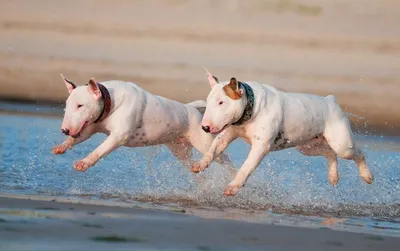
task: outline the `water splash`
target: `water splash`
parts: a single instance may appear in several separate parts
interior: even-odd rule
[[[42,194],[66,196],[77,196],[122,201],[141,201],[166,204],[176,204],[199,207],[222,208],[238,208],[248,210],[264,210],[294,214],[338,215],[343,216],[366,216],[397,221],[400,217],[400,154],[390,146],[379,144],[387,142],[387,138],[368,134],[356,134],[357,139],[364,143],[368,162],[375,177],[374,185],[366,185],[358,175],[358,171],[354,163],[350,161],[339,160],[339,172],[340,178],[338,187],[334,188],[328,182],[326,160],[322,157],[304,157],[294,149],[271,153],[267,156],[249,179],[245,188],[234,198],[223,197],[223,191],[231,178],[225,169],[214,163],[203,174],[195,175],[183,167],[172,157],[168,149],[163,146],[144,148],[121,148],[100,161],[86,173],[75,172],[72,167],[74,162],[84,157],[104,139],[104,135],[97,135],[63,155],[57,156],[51,154],[51,147],[62,142],[63,137],[59,132],[60,119],[50,118],[8,116],[2,115],[0,129],[0,193]],[[238,169],[244,161],[249,151],[249,146],[239,139],[231,144],[227,151]],[[196,153],[194,157],[199,160],[200,155]],[[373,150],[370,145],[376,145]]]

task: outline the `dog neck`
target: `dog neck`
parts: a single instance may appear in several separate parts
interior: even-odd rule
[[[109,115],[111,108],[111,100],[110,95],[106,87],[103,85],[99,83],[97,83],[102,95],[103,107],[101,112],[99,116],[94,122],[94,123],[98,123],[102,121]]]
[[[231,124],[237,126],[241,125],[251,119],[253,113],[254,101],[254,93],[252,89],[248,84],[241,82],[239,82],[240,87],[244,87],[243,88],[245,91],[247,100],[245,108],[241,117],[239,120]]]

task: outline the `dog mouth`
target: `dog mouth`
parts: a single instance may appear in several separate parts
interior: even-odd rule
[[[88,126],[88,121],[86,121],[81,128],[79,132],[73,135],[70,136],[75,139],[79,137],[81,132]]]
[[[214,134],[218,134],[222,132],[224,130],[230,125],[228,124],[226,124],[219,130],[211,133]]]
[[[80,133],[76,134],[70,136],[75,139],[79,137],[80,135]]]

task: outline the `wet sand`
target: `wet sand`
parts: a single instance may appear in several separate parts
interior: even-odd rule
[[[82,1],[5,1],[1,3],[0,28],[0,98],[19,100],[64,102],[67,93],[59,77],[60,72],[78,83],[85,84],[92,75],[99,81],[114,79],[133,81],[151,92],[184,102],[205,98],[209,90],[202,66],[206,67],[221,79],[229,79],[232,75],[244,81],[253,80],[269,84],[284,90],[314,93],[321,95],[335,94],[345,110],[357,114],[365,119],[350,118],[362,126],[367,123],[373,128],[389,133],[399,134],[400,114],[396,103],[400,94],[399,82],[400,78],[400,32],[398,28],[400,3],[394,0],[382,1],[368,1],[288,0],[254,1],[248,2],[225,0],[206,1],[184,0],[117,1],[113,2],[88,0]]]
[[[125,250],[136,248],[140,250],[309,250],[397,250],[400,243],[400,238],[385,236],[332,230],[326,227],[314,228],[294,227],[254,223],[237,220],[230,220],[213,218],[205,218],[195,212],[189,210],[169,208],[160,210],[155,207],[148,208],[116,203],[107,205],[86,204],[73,200],[36,196],[18,196],[0,195],[0,250],[82,250],[82,248],[96,248],[96,250],[107,250],[114,248]]]

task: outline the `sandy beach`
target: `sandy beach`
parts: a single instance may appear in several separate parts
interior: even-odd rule
[[[136,206],[128,206],[122,203],[113,206],[107,205],[85,204],[78,201],[49,197],[0,195],[0,250],[82,250],[86,248],[94,248],[98,250],[108,250],[112,249],[123,250],[185,250],[332,250],[397,250],[400,239],[388,236],[349,232],[337,231],[329,229],[329,225],[319,228],[306,228],[254,223],[238,220],[215,219],[205,218],[195,211],[169,208],[160,210],[155,207],[146,209]]]
[[[113,2],[88,0],[56,1],[44,0],[26,1],[1,1],[0,20],[0,98],[38,102],[48,101],[63,102],[68,94],[60,80],[59,72],[81,84],[85,84],[92,75],[99,81],[114,79],[133,81],[151,92],[184,102],[205,98],[209,90],[202,66],[206,67],[221,79],[228,79],[233,76],[243,81],[254,80],[272,85],[284,90],[314,93],[321,95],[334,94],[347,112],[355,113],[358,117],[350,117],[361,126],[368,125],[370,130],[375,129],[387,133],[398,134],[400,118],[398,107],[394,106],[400,95],[398,85],[400,78],[400,32],[398,28],[400,3],[394,0],[374,1],[283,0],[256,1],[246,2],[231,0],[200,1],[190,0],[164,0],[134,1],[120,0]]]

